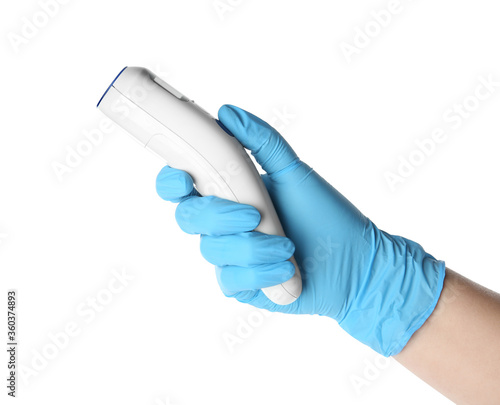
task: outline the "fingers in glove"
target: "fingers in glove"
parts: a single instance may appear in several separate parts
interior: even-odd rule
[[[233,265],[246,267],[285,261],[293,255],[295,248],[293,242],[289,239],[285,237],[265,234],[258,232],[246,232],[237,234],[214,236],[206,235],[202,235],[200,245],[200,249],[203,256],[207,261],[217,266]]]
[[[182,230],[190,234],[225,235],[251,231],[257,227],[260,221],[260,214],[257,209],[249,205],[241,204],[213,196],[202,197],[194,196],[180,202],[177,207],[175,216],[178,223]]]
[[[162,199],[176,203],[181,201],[191,196],[195,195],[200,196],[194,187],[192,178],[187,172],[173,168],[169,166],[164,166],[157,176],[156,181],[156,189],[158,194]]]
[[[216,271],[217,279],[222,290],[225,295],[233,295],[239,292],[247,290],[256,290],[280,284],[290,279],[295,274],[295,266],[289,261],[284,261],[276,263],[259,265],[256,266],[244,267],[231,265],[225,266],[217,266]]]
[[[263,120],[248,112],[235,106],[229,105],[223,105],[219,110],[218,114],[219,120],[240,142],[245,147],[250,150],[258,162],[267,173],[271,175],[298,164],[300,162],[298,157],[291,147],[281,135],[276,130]]]

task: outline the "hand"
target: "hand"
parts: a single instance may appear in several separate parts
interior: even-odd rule
[[[215,265],[218,282],[224,294],[260,308],[287,313],[324,315],[333,318],[351,335],[386,356],[397,354],[417,329],[424,323],[436,305],[442,288],[444,276],[444,263],[427,254],[420,245],[401,237],[390,235],[380,230],[342,195],[300,159],[277,131],[257,117],[236,107],[227,105],[219,109],[219,120],[253,155],[266,172],[263,180],[269,192],[288,238],[251,232],[258,225],[259,213],[255,208],[210,196],[201,197],[194,188],[192,179],[187,173],[165,166],[157,177],[157,192],[163,199],[179,203],[176,212],[177,223],[185,231],[192,234],[201,234],[201,253],[208,261]],[[293,265],[287,260],[293,254],[298,262],[303,280],[302,295],[293,303],[284,306],[273,304],[260,289],[281,283],[293,276]]]

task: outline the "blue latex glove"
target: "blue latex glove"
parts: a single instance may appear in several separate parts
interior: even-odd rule
[[[288,238],[251,232],[259,223],[259,213],[255,208],[210,196],[201,197],[193,187],[192,179],[187,173],[168,167],[163,168],[157,178],[157,191],[162,198],[179,203],[176,212],[177,222],[184,231],[193,234],[201,234],[201,253],[208,261],[216,265],[216,275],[222,291],[227,295],[260,308],[287,313],[324,315],[333,318],[351,335],[385,356],[395,355],[400,352],[414,332],[421,327],[436,305],[442,289],[445,271],[444,263],[427,254],[420,245],[402,237],[390,235],[380,230],[342,195],[300,159],[277,131],[257,117],[234,106],[226,105],[219,110],[219,120],[255,157],[267,174],[263,177]],[[293,276],[294,266],[287,260],[293,253],[298,262],[303,280],[303,292],[294,303],[284,306],[274,304],[259,289],[282,283]]]

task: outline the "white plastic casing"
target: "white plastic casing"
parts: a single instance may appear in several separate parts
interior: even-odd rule
[[[102,112],[131,134],[144,146],[158,155],[170,166],[188,172],[193,179],[196,187],[201,195],[214,195],[218,197],[254,206],[261,213],[261,221],[256,230],[263,233],[284,236],[284,232],[267,190],[255,166],[242,146],[234,137],[226,133],[211,115],[147,69],[138,67],[125,67],[110,86],[99,102],[98,107]],[[295,267],[295,274],[291,279],[282,284],[262,289],[267,297],[277,304],[282,305],[290,304],[298,298],[302,289],[302,282],[298,266],[292,256],[291,260]]]

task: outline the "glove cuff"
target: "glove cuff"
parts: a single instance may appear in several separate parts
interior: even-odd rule
[[[404,347],[415,332],[421,327],[431,314],[436,306],[442,291],[445,273],[445,263],[426,253],[420,245],[403,237],[390,235],[380,230],[372,224],[371,228],[373,260],[359,291],[361,291],[350,305],[339,325],[355,338],[386,357],[398,354]]]

